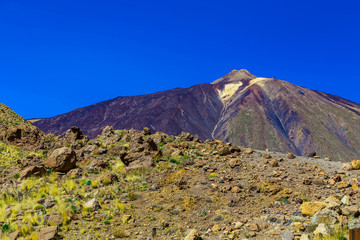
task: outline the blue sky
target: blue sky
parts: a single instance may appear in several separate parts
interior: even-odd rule
[[[4,103],[26,118],[49,117],[98,102],[120,96],[127,96],[151,93],[178,87],[185,87],[215,80],[234,69],[247,69],[259,77],[276,77],[309,88],[331,93],[360,103],[359,85],[360,47],[360,23],[359,4],[355,1],[226,1],[142,1],[124,1],[32,0],[0,0],[0,102]]]

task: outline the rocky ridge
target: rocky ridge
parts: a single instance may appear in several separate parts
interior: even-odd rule
[[[5,239],[145,239],[302,239],[346,239],[349,228],[360,227],[359,180],[360,159],[345,164],[320,158],[314,154],[310,157],[299,157],[292,153],[282,154],[277,152],[256,150],[216,140],[203,141],[186,132],[173,136],[160,132],[152,133],[148,127],[141,130],[116,130],[112,127],[105,127],[100,135],[90,141],[78,127],[73,127],[62,136],[40,134],[39,144],[28,150],[19,147],[18,142],[29,142],[33,134],[21,134],[17,142],[2,140],[1,155],[7,152],[18,153],[18,159],[8,157],[9,164],[2,164],[0,172],[0,236]]]
[[[359,143],[360,129],[360,104],[335,96],[317,91],[313,91],[275,78],[264,78],[258,77],[243,69],[238,71],[234,70],[223,77],[213,82],[196,85],[185,89],[179,88],[147,95],[127,97],[120,97],[78,109],[51,118],[38,120],[34,124],[47,133],[51,132],[57,135],[62,135],[73,126],[78,126],[91,138],[96,138],[105,126],[112,126],[116,129],[132,129],[141,130],[144,126],[149,128],[154,132],[160,131],[172,135],[178,135],[183,131],[189,132],[203,140],[210,139],[217,139],[235,144],[264,150],[268,148],[280,152],[292,152],[298,155],[306,156],[315,151],[323,158],[329,157],[335,160],[349,161],[360,158],[360,147]]]

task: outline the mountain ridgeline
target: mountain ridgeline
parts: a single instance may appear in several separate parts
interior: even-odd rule
[[[117,129],[141,129],[146,126],[155,131],[162,131],[168,134],[177,135],[184,131],[197,135],[201,139],[209,139],[213,138],[231,142],[235,144],[260,149],[268,148],[275,151],[284,152],[290,151],[298,155],[306,155],[314,151],[322,157],[330,157],[336,160],[348,161],[360,157],[360,104],[332,95],[307,89],[275,78],[259,78],[245,70],[234,70],[214,82],[197,85],[185,89],[179,88],[147,95],[127,97],[120,97],[75,110],[55,117],[40,120],[33,123],[46,133],[64,134],[66,130],[74,126],[78,126],[91,138],[97,137],[105,126],[110,125]]]

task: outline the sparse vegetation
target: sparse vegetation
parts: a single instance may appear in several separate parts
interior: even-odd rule
[[[288,225],[290,230],[296,225],[301,227],[301,233],[308,234],[313,239],[346,239],[348,232],[346,225],[328,224],[330,235],[321,238],[313,234],[319,224],[313,224],[310,217],[299,212],[300,202],[311,203],[315,201],[324,202],[327,195],[333,195],[337,201],[352,194],[349,206],[356,205],[357,194],[351,190],[356,178],[350,171],[345,174],[333,173],[341,165],[337,163],[320,162],[315,169],[310,159],[290,160],[280,154],[270,154],[275,158],[283,158],[278,168],[272,168],[259,152],[248,151],[244,148],[220,155],[219,151],[229,146],[219,141],[186,141],[182,134],[178,137],[162,135],[156,147],[149,144],[157,135],[151,136],[135,130],[115,130],[90,141],[77,139],[64,141],[54,136],[45,137],[53,146],[74,148],[78,157],[77,166],[66,172],[57,172],[55,168],[46,168],[41,176],[30,175],[24,178],[20,177],[26,167],[44,163],[48,154],[54,152],[54,148],[31,151],[0,141],[0,220],[4,240],[18,231],[19,237],[25,239],[39,239],[39,230],[51,226],[59,226],[59,238],[68,239],[88,238],[92,239],[121,238],[128,239],[133,236],[145,238],[156,233],[156,237],[167,239],[182,239],[190,226],[205,234],[204,226],[213,229],[208,235],[215,238],[220,236],[224,238],[265,237],[274,228],[269,225],[281,228]],[[311,176],[312,180],[320,179],[328,185],[305,185],[302,176]],[[341,221],[358,221],[358,216],[351,215],[341,216]],[[239,221],[239,217],[247,222],[246,226]],[[343,209],[345,205],[340,203],[339,209]],[[249,231],[250,225],[257,231]],[[62,139],[72,139],[70,135]],[[331,163],[331,171],[326,168]],[[259,226],[252,226],[259,221]]]

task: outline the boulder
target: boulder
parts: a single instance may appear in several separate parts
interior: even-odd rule
[[[112,137],[115,133],[114,128],[111,126],[106,126],[102,131],[101,136],[104,140],[104,138],[108,138]]]
[[[21,180],[21,179],[35,176],[38,177],[44,175],[46,173],[46,169],[41,165],[35,165],[37,166],[32,166],[28,167],[25,169],[21,171],[19,179]]]
[[[352,162],[350,163],[353,169],[355,170],[359,170],[360,168],[360,160],[352,160],[354,161],[350,161]]]
[[[320,223],[316,229],[315,228],[314,234],[317,235],[321,234],[322,236],[326,236],[330,235],[330,231],[326,224],[324,223]]]
[[[84,147],[79,150],[79,154],[82,158],[83,157],[87,155],[90,155],[93,151],[97,149],[97,146],[93,145],[85,145]]]
[[[161,143],[162,143],[166,140],[167,136],[165,133],[161,132],[157,132],[151,135],[151,139],[158,145]]]
[[[93,159],[95,160],[92,160],[86,168],[89,172],[90,171],[97,169],[101,169],[105,168],[109,166],[109,162],[105,161],[107,160],[97,159]]]
[[[63,143],[64,145],[69,144],[73,144],[78,140],[83,140],[85,141],[80,141],[83,143],[88,140],[88,137],[84,135],[80,128],[75,126],[74,125],[71,129],[67,130],[63,139]],[[82,147],[83,144],[82,143],[79,147],[79,148]]]
[[[312,223],[317,225],[321,223],[330,224],[334,224],[339,221],[338,220],[339,215],[335,212],[331,210],[327,209],[324,209],[314,214],[312,218]]]
[[[128,166],[125,168],[127,172],[128,171],[140,169],[145,169],[150,167],[154,165],[154,161],[152,157],[148,156],[144,156],[134,161],[130,162]]]
[[[313,215],[321,210],[326,207],[326,204],[322,202],[304,202],[300,207],[301,212],[305,215],[313,216]]]
[[[112,148],[109,151],[109,153],[115,156],[119,156],[121,157],[126,155],[128,149],[126,148],[128,147],[122,146],[116,146]]]
[[[359,207],[357,206],[346,206],[341,209],[341,211],[342,215],[346,216],[359,217],[360,215]]]
[[[187,141],[193,141],[195,137],[191,134],[187,132],[185,132],[183,131],[180,135],[179,137],[184,140]]]
[[[218,148],[218,152],[220,156],[224,156],[228,155],[232,153],[229,146],[224,146],[220,148]]]
[[[342,204],[340,200],[333,196],[328,197],[325,201],[326,205],[327,204],[326,208],[332,210],[338,210],[340,208],[341,204]]]
[[[43,149],[44,147],[44,142],[45,134],[41,131],[36,126],[30,125],[22,125],[15,127],[11,127],[4,129],[0,132],[0,140],[6,141],[14,145],[15,145],[29,149]]]
[[[50,156],[50,157],[44,160],[44,164],[46,168],[49,168],[55,170],[53,171],[65,172],[70,170],[75,167],[77,158],[75,152],[71,148],[65,147],[61,147],[63,148],[56,149]]]
[[[42,240],[50,240],[55,239],[55,238],[57,234],[58,228],[57,226],[49,226],[51,227],[46,227],[41,229],[39,235],[39,239]]]
[[[156,144],[153,139],[149,138],[147,138],[144,142],[144,146],[145,144],[144,149],[146,151],[157,151],[158,149],[157,145]]]
[[[54,212],[52,212],[49,217],[48,222],[49,225],[54,226],[58,226],[62,224],[63,222],[63,218],[61,214]]]
[[[144,127],[143,130],[143,134],[146,135],[151,135],[151,129],[147,127]]]

